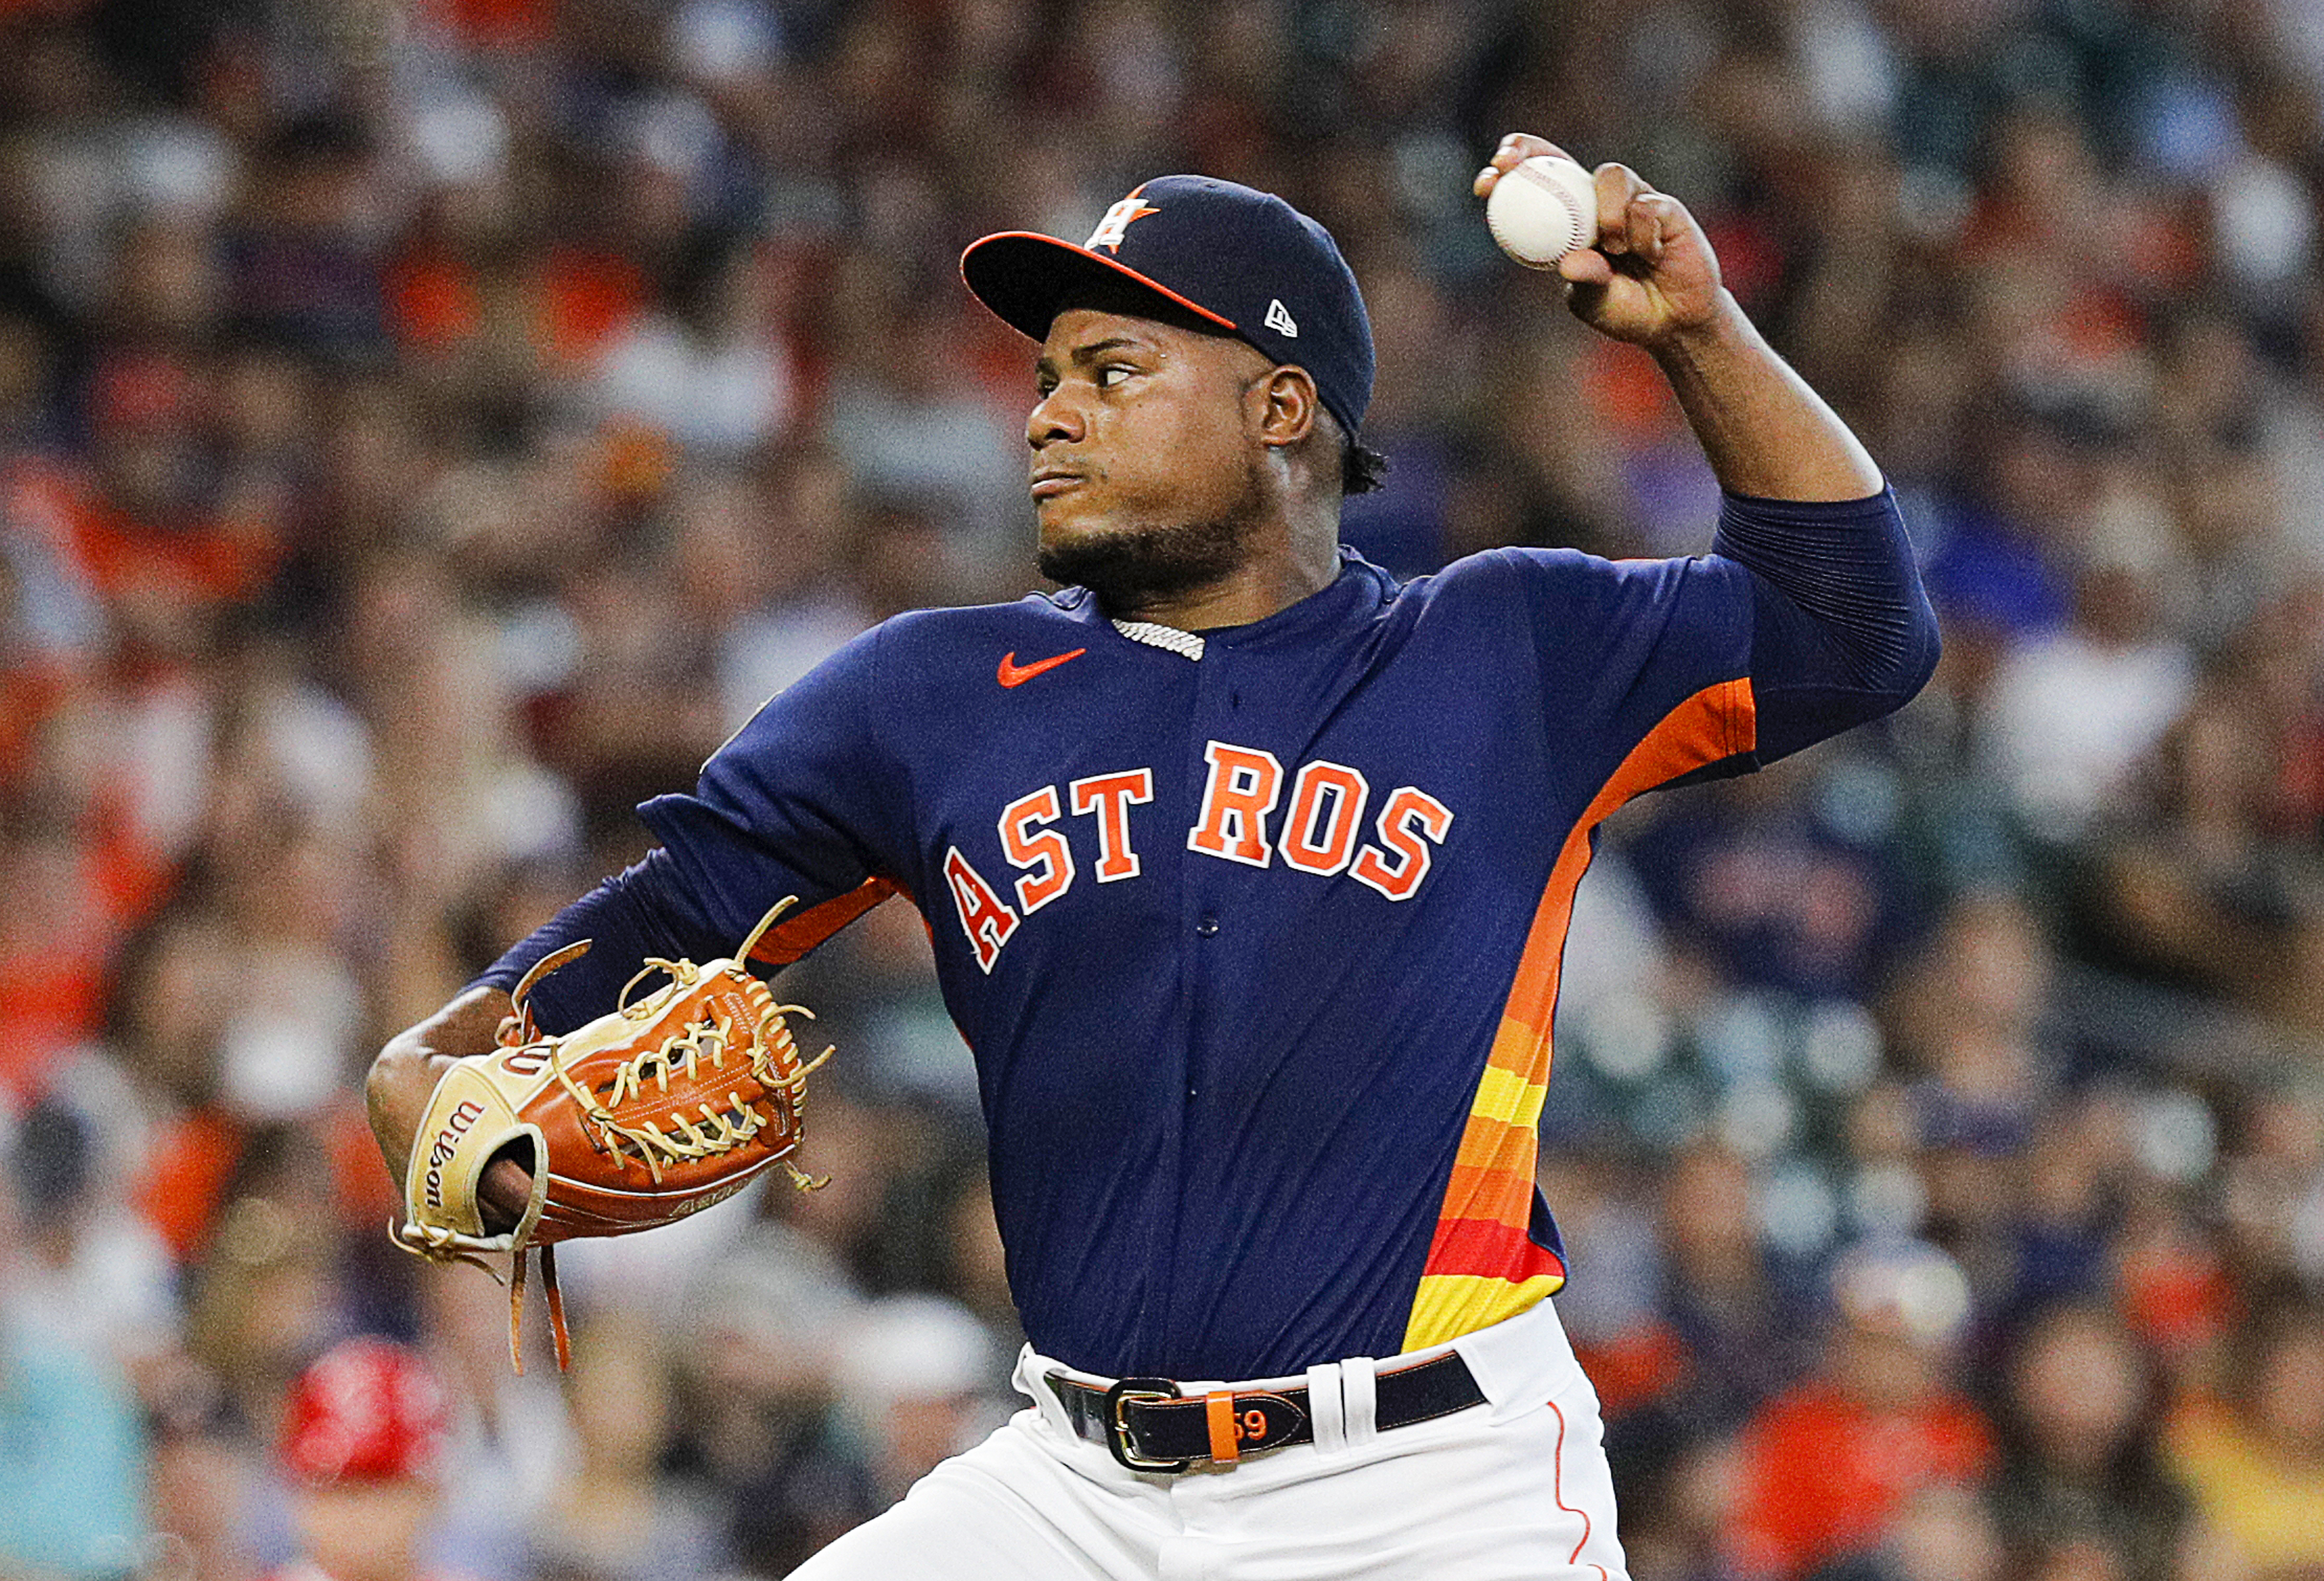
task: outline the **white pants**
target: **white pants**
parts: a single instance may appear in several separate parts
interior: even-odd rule
[[[1027,1351],[1013,1381],[1034,1401],[982,1443],[936,1467],[893,1509],[840,1539],[793,1574],[800,1581],[1627,1581],[1596,1395],[1580,1369],[1549,1300],[1524,1314],[1455,1341],[1488,1403],[1382,1433],[1371,1428],[1370,1375],[1443,1351],[1318,1365],[1303,1377],[1238,1382],[1238,1389],[1307,1385],[1316,1440],[1176,1475],[1133,1473],[1072,1431],[1044,1376],[1054,1372],[1104,1384]]]

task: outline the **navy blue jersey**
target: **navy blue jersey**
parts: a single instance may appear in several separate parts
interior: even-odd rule
[[[1614,564],[1572,551],[1488,551],[1405,585],[1349,553],[1331,586],[1265,620],[1203,636],[1119,627],[1081,590],[981,608],[912,613],[875,627],[770,702],[707,763],[696,790],[646,803],[659,888],[682,896],[698,948],[731,948],[776,898],[798,893],[802,909],[761,947],[767,961],[793,958],[889,892],[908,894],[928,920],[947,1008],[973,1052],[990,1138],[992,1194],[1025,1331],[1039,1351],[1098,1374],[1244,1379],[1431,1345],[1525,1309],[1563,1281],[1562,1248],[1533,1180],[1561,949],[1596,825],[1629,797],[1676,780],[1753,767],[1761,741],[1761,691],[1799,696],[1824,728],[1785,721],[1790,744],[1880,710],[1832,702],[1858,684],[1812,643],[1770,641],[1766,580],[1728,556]]]

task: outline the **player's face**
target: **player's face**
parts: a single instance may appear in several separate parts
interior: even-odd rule
[[[1126,312],[1073,307],[1055,318],[1035,373],[1039,400],[1028,417],[1030,487],[1038,526],[1040,569],[1053,579],[1091,587],[1111,602],[1132,602],[1213,584],[1231,574],[1248,555],[1253,528],[1268,507],[1260,477],[1262,398],[1254,393],[1273,365],[1240,340]]]

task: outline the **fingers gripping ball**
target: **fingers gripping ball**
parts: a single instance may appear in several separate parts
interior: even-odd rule
[[[432,1092],[406,1173],[404,1223],[391,1231],[401,1247],[435,1261],[483,1262],[483,1253],[512,1252],[512,1353],[517,1364],[527,1251],[539,1246],[560,1367],[570,1355],[551,1248],[561,1240],[630,1234],[669,1224],[732,1196],[779,1161],[802,1188],[818,1185],[791,1160],[801,1138],[807,1077],[832,1050],[803,1061],[786,1018],[807,1010],[780,1004],[746,966],[753,946],[792,900],[771,910],[733,955],[705,964],[650,958],[624,991],[621,1007],[565,1035],[541,1035],[531,1020],[528,994],[540,978],[587,950],[586,940],[545,957],[519,983],[495,1050],[453,1062]],[[486,1167],[501,1150],[521,1143],[530,1146],[531,1197],[513,1230],[488,1234],[477,1192]],[[629,994],[657,973],[666,982],[633,1003]]]
[[[1553,156],[1536,155],[1509,169],[1493,186],[1486,200],[1486,223],[1495,241],[1512,259],[1533,269],[1551,269],[1568,253],[1589,245],[1597,234],[1599,219],[1594,177],[1576,162]]]

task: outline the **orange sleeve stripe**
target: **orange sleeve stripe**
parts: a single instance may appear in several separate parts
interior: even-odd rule
[[[1492,1049],[1488,1060],[1488,1068],[1506,1071],[1537,1081],[1540,1073],[1535,1068],[1538,1059],[1538,1043],[1531,1035],[1534,1029],[1513,1018],[1505,1016],[1497,1033]]]
[[[1505,1122],[1471,1114],[1464,1131],[1455,1161],[1455,1169],[1498,1170],[1532,1174],[1536,1154],[1536,1139],[1534,1120],[1522,1123]]]
[[[1457,1218],[1491,1220],[1523,1227],[1529,1224],[1535,1182],[1532,1169],[1467,1168],[1456,1165],[1446,1197],[1447,1208],[1458,1204]]]
[[[1566,936],[1570,927],[1573,898],[1592,855],[1589,838],[1593,820],[1576,824],[1562,848],[1536,912],[1504,1010],[1504,1036],[1497,1040],[1496,1051],[1518,1041],[1507,1033],[1522,1031],[1528,1071],[1539,1061],[1550,1034]]]
[[[1584,822],[1593,825],[1626,801],[1702,767],[1748,753],[1756,745],[1756,700],[1748,677],[1740,677],[1705,688],[1679,705],[1635,746],[1593,801]]]
[[[1694,770],[1750,750],[1756,740],[1756,705],[1748,678],[1706,687],[1683,702],[1646,735],[1603,785],[1568,837],[1553,868],[1514,979],[1505,1014],[1545,1040],[1549,1036],[1565,938],[1570,928],[1572,899],[1592,855],[1590,837],[1596,827],[1626,801]]]
[[[763,965],[779,966],[794,963],[885,899],[899,892],[895,881],[874,876],[850,891],[783,920],[767,932],[752,951],[751,959]]]
[[[1707,686],[1681,703],[1646,733],[1600,789],[1563,843],[1531,922],[1494,1042],[1451,1172],[1406,1335],[1407,1346],[1441,1341],[1510,1314],[1504,1299],[1469,1296],[1450,1286],[1430,1286],[1430,1279],[1453,1275],[1563,1282],[1563,1264],[1529,1239],[1539,1113],[1553,1059],[1552,1026],[1574,896],[1593,856],[1591,837],[1597,826],[1627,800],[1697,769],[1749,751],[1756,743],[1756,703],[1748,677]]]

